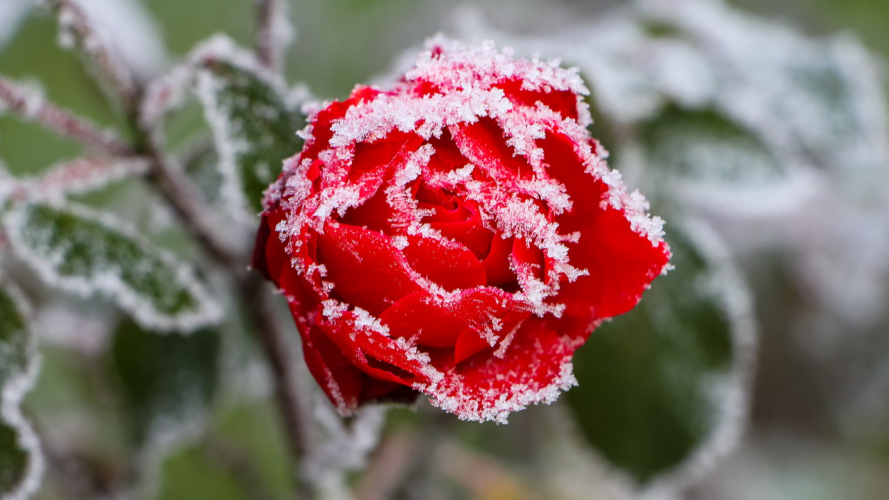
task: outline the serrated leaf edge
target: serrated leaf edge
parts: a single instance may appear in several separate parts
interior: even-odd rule
[[[716,297],[727,313],[731,330],[733,362],[725,377],[717,382],[722,397],[718,409],[717,424],[704,439],[703,443],[678,467],[656,478],[648,485],[641,489],[643,499],[663,498],[692,484],[713,468],[717,461],[732,451],[745,431],[749,408],[752,379],[754,372],[758,332],[754,315],[752,295],[727,246],[712,228],[701,219],[687,217],[676,223],[686,234],[707,262],[711,271],[708,282],[718,286]]]
[[[200,45],[195,51],[191,59],[195,67],[195,79],[194,92],[204,109],[205,118],[212,131],[215,146],[219,156],[219,169],[223,180],[221,191],[224,198],[230,201],[226,206],[232,216],[244,224],[254,224],[256,219],[249,206],[248,201],[244,194],[238,172],[237,157],[249,145],[232,133],[226,111],[217,97],[221,82],[206,66],[210,61],[222,61],[253,75],[271,88],[292,114],[296,112],[295,106],[298,92],[287,92],[286,86],[281,78],[260,65],[253,53],[240,48],[229,38],[223,35],[216,35]]]
[[[26,472],[23,478],[14,490],[3,494],[2,500],[24,500],[31,497],[39,488],[46,468],[39,437],[21,411],[21,403],[24,397],[32,388],[40,371],[41,361],[37,352],[36,341],[34,335],[29,335],[28,346],[28,364],[25,369],[13,376],[2,388],[2,401],[0,401],[0,418],[17,432],[19,443],[29,456]],[[0,274],[0,283],[13,300],[26,322],[30,325],[30,309],[20,291]]]
[[[114,301],[146,328],[162,332],[173,331],[188,333],[205,326],[218,323],[223,316],[223,311],[212,298],[190,269],[169,252],[151,245],[132,228],[106,213],[100,212],[70,202],[48,201],[19,204],[7,213],[3,220],[11,247],[16,256],[34,270],[46,285],[87,297],[98,292]],[[55,210],[63,210],[88,221],[96,223],[133,241],[148,253],[152,253],[165,263],[175,269],[180,285],[194,297],[197,307],[195,311],[174,315],[168,315],[155,310],[152,304],[141,299],[139,294],[131,289],[118,275],[105,275],[98,279],[89,279],[59,275],[53,270],[57,263],[45,263],[36,256],[21,239],[20,234],[23,229],[25,211],[29,205],[43,205]]]
[[[631,475],[612,464],[592,447],[584,447],[577,444],[584,441],[581,432],[564,407],[559,407],[550,425],[566,429],[569,439],[559,438],[562,446],[568,446],[569,453],[577,455],[572,460],[581,461],[593,469],[591,473],[603,484],[597,486],[615,498],[626,500],[674,500],[678,492],[693,484],[713,468],[717,461],[732,451],[744,433],[747,421],[758,334],[754,317],[752,295],[734,261],[729,249],[710,226],[698,218],[687,217],[672,224],[680,226],[704,258],[711,270],[710,283],[726,283],[719,287],[718,300],[728,313],[734,354],[730,369],[717,381],[721,397],[715,425],[695,450],[679,465],[657,476],[648,484],[640,485]]]

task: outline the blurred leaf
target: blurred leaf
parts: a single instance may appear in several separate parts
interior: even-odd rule
[[[779,179],[785,174],[784,168],[772,152],[754,135],[712,110],[695,111],[669,107],[656,118],[642,126],[641,136],[647,159],[652,170],[686,182],[740,187],[763,185]]]
[[[31,354],[29,347],[29,335],[25,318],[19,306],[9,291],[4,287],[5,283],[0,279],[0,386],[4,386],[17,374],[25,370],[29,361]]]
[[[81,294],[100,292],[113,299],[146,327],[161,329],[175,328],[189,330],[216,321],[220,312],[204,288],[195,278],[191,270],[168,254],[150,246],[128,229],[109,217],[72,204],[58,205],[28,203],[15,208],[4,220],[10,239],[20,258],[32,266],[50,286]]]
[[[205,108],[205,114],[212,130],[220,158],[219,165],[224,180],[222,190],[223,196],[232,201],[236,209],[242,209],[253,215],[262,210],[262,194],[268,185],[276,179],[281,170],[283,160],[299,152],[303,142],[295,133],[304,126],[302,115],[289,107],[282,92],[263,75],[245,66],[221,59],[209,59],[202,64],[198,77],[198,94]]]
[[[726,425],[736,427],[742,379],[736,375],[737,365],[744,359],[743,344],[752,334],[739,318],[739,313],[748,313],[746,305],[731,298],[735,292],[720,268],[728,264],[718,260],[695,234],[673,226],[667,237],[672,249],[674,270],[656,280],[635,309],[596,330],[575,356],[575,373],[580,386],[566,394],[570,407],[585,437],[610,463],[644,484],[681,466],[719,434],[732,434]]]
[[[850,49],[864,51],[856,46],[846,48],[835,42],[811,46],[807,52],[788,59],[778,70],[782,85],[779,93],[773,89],[772,100],[778,111],[784,115],[808,154],[818,159],[822,165],[832,167],[847,160],[841,157],[857,155],[856,148],[881,149],[879,144],[867,140],[874,137],[875,127],[870,117],[875,113],[881,113],[885,102],[879,96],[879,84],[870,81],[878,78],[875,70],[859,60],[868,58],[863,54],[850,54]],[[878,129],[878,141],[886,140]]]
[[[0,282],[0,389],[2,393],[2,419],[0,419],[0,494],[11,497],[28,498],[39,483],[42,459],[33,432],[22,417],[19,405],[22,397],[32,382],[33,373],[29,368],[33,354],[33,347],[25,316],[22,310],[20,301]]]
[[[115,331],[110,352],[112,367],[120,382],[121,393],[130,417],[133,438],[137,445],[157,445],[157,440],[170,441],[162,444],[176,444],[180,433],[203,427],[211,410],[219,384],[221,337],[216,329],[202,329],[183,336],[175,332],[159,333],[144,330],[134,320],[126,319]]]
[[[29,458],[28,452],[22,448],[19,442],[19,433],[14,429],[4,423],[0,423],[0,493],[7,494],[12,493],[20,489],[25,479]]]

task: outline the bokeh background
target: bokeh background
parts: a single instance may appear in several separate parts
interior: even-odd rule
[[[729,245],[752,292],[759,333],[747,428],[735,449],[674,495],[691,499],[759,500],[834,499],[886,500],[889,496],[889,284],[885,265],[830,269],[834,262],[887,261],[886,254],[858,258],[856,251],[884,248],[866,236],[889,232],[886,196],[843,189],[841,230],[824,235],[781,226],[806,220],[779,214],[739,219],[710,214],[710,222],[723,222],[721,236]],[[290,15],[298,35],[287,57],[288,81],[304,83],[318,99],[342,98],[357,83],[385,79],[405,53],[416,53],[426,38],[440,31],[465,35],[467,19],[482,19],[496,43],[543,39],[595,25],[623,4],[610,1],[554,0],[485,0],[459,7],[445,0],[292,0]],[[528,479],[542,473],[566,484],[585,476],[610,475],[607,464],[589,472],[539,451],[548,448],[532,441],[541,426],[552,425],[545,406],[518,413],[508,426],[462,423],[421,406],[420,410],[393,410],[386,425],[390,438],[383,449],[391,468],[408,470],[412,455],[427,447],[436,453],[427,470],[411,471],[397,498],[459,498],[500,499],[555,498],[555,494]],[[127,471],[114,458],[125,451],[116,403],[106,396],[93,361],[101,358],[107,329],[99,319],[110,306],[82,301],[79,315],[49,314],[37,317],[43,342],[43,372],[25,407],[45,436],[83,433],[84,445],[60,451],[53,467],[83,482],[81,491],[97,494],[112,491]],[[283,498],[292,486],[274,409],[262,393],[250,398],[235,398],[212,416],[213,439],[197,439],[162,463],[158,499]],[[154,75],[215,32],[222,32],[250,47],[255,7],[249,0],[92,0],[107,12],[109,28],[118,16],[142,24],[117,36],[128,61],[144,76]],[[50,99],[107,126],[120,128],[119,113],[110,108],[74,53],[60,48],[55,20],[41,9],[30,9],[26,0],[0,0],[0,74],[39,83]],[[889,2],[878,0],[735,0],[731,6],[800,33],[808,39],[841,36],[856,39],[870,51],[887,97],[885,61],[889,59]],[[13,175],[32,175],[78,153],[79,147],[9,115],[0,115],[0,157]],[[559,491],[563,498],[627,498],[609,487],[594,488],[582,482]],[[608,143],[608,136],[621,132],[602,116],[601,138],[618,163],[621,159],[620,139]],[[87,203],[123,205],[136,187],[87,198]],[[889,162],[884,162],[864,183],[885,191]],[[186,111],[178,126],[187,131],[200,126],[200,110]],[[65,498],[58,477],[41,490],[40,498]],[[853,289],[849,304],[817,290],[835,281],[837,293]],[[784,246],[774,243],[784,231],[813,238]],[[168,246],[183,251],[174,230],[157,237]],[[860,174],[840,171],[823,177],[824,183]],[[859,314],[857,293],[873,300]],[[814,257],[802,251],[809,246],[828,249]],[[141,36],[159,32],[163,46]],[[242,366],[248,380],[256,366],[247,361]],[[831,218],[835,214],[826,209],[811,216]],[[399,474],[382,468],[371,475]],[[353,482],[372,481],[356,473]],[[151,215],[140,220],[152,225]]]

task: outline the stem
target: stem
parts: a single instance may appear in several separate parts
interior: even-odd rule
[[[378,446],[373,458],[356,487],[356,499],[361,500],[381,500],[394,497],[397,488],[411,471],[411,467],[416,464],[419,445],[413,433],[408,431],[397,431],[385,438]]]
[[[275,318],[273,309],[269,301],[273,296],[256,273],[245,272],[247,256],[235,251],[223,242],[199,193],[195,192],[176,161],[165,153],[158,132],[139,127],[153,165],[153,179],[160,192],[172,206],[191,233],[215,262],[229,271],[237,279],[237,290],[249,314],[249,318],[269,364],[275,387],[275,395],[291,454],[298,464],[306,456],[311,456],[312,433],[300,402],[296,380],[296,373],[290,356],[285,332]],[[299,483],[301,498],[314,499],[317,495],[310,479],[303,477]]]
[[[298,459],[312,455],[313,435],[300,400],[296,380],[296,371],[291,361],[285,333],[276,319],[269,299],[272,295],[256,273],[250,273],[241,280],[239,289],[269,362],[275,385],[275,394],[281,414],[291,453]],[[301,498],[315,498],[317,494],[310,478],[303,477],[300,482]]]
[[[284,50],[291,35],[291,29],[287,23],[287,11],[285,2],[278,0],[258,0],[257,13],[257,26],[255,38],[255,52],[261,65],[273,71],[278,72],[282,71]]]
[[[82,48],[96,65],[101,74],[106,78],[114,90],[120,97],[126,109],[135,109],[139,99],[139,89],[128,68],[120,60],[101,40],[85,13],[75,0],[49,0],[50,5],[56,10],[59,24],[61,30],[70,29],[78,39]]]
[[[149,169],[149,162],[144,158],[135,156],[124,158],[102,158],[84,157],[59,164],[48,171],[37,177],[25,180],[20,186],[28,193],[32,193],[40,196],[51,196],[59,194],[69,195],[86,192],[120,179],[145,175]]]
[[[226,243],[222,232],[217,229],[212,212],[186,176],[175,158],[168,154],[157,123],[140,119],[141,90],[121,61],[101,42],[83,11],[75,0],[48,0],[56,10],[61,29],[71,29],[78,38],[83,49],[109,81],[121,100],[134,132],[137,148],[131,148],[113,137],[103,133],[92,124],[39,100],[35,102],[12,85],[0,86],[0,98],[4,98],[23,115],[39,121],[46,126],[118,155],[132,155],[135,150],[146,155],[151,163],[149,178],[176,212],[180,219],[211,258],[235,277],[239,293],[249,312],[251,322],[268,360],[274,381],[276,398],[292,455],[297,462],[311,454],[312,432],[300,403],[295,370],[290,356],[285,333],[276,320],[270,301],[272,296],[257,274],[245,272],[246,255]],[[287,32],[285,4],[280,0],[260,0],[256,52],[263,65],[274,71],[280,71],[282,53],[286,44]],[[303,499],[315,499],[317,494],[309,477],[299,482]]]
[[[213,215],[203,201],[202,196],[192,185],[174,158],[166,154],[157,133],[141,131],[146,134],[146,144],[147,152],[152,161],[151,176],[160,192],[184,222],[187,228],[215,261],[224,267],[237,273],[244,269],[243,256],[224,241],[216,227]]]
[[[48,129],[61,135],[72,139],[90,148],[101,151],[112,156],[125,156],[133,154],[133,150],[114,134],[101,128],[87,119],[78,116],[45,100],[42,95],[30,89],[19,85],[4,77],[0,76],[0,101],[5,102],[7,106],[24,120],[35,122]]]

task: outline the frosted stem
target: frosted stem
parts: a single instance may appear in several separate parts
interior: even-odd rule
[[[233,271],[240,272],[243,268],[242,257],[237,250],[230,247],[219,233],[210,211],[202,196],[185,175],[181,167],[176,160],[165,152],[157,133],[147,131],[146,148],[152,162],[151,173],[161,193],[184,222],[189,231],[201,244],[216,262]]]
[[[284,52],[291,36],[291,29],[287,22],[287,13],[286,2],[279,0],[258,0],[257,13],[257,26],[255,38],[255,52],[260,63],[265,67],[277,72],[282,71]]]
[[[298,460],[305,460],[312,455],[313,431],[309,424],[310,420],[301,404],[296,381],[296,372],[290,356],[285,332],[276,318],[269,299],[273,297],[257,273],[250,273],[241,282],[240,290],[253,324],[253,329],[262,345],[273,376],[275,394],[292,455]],[[317,497],[317,490],[310,477],[301,476],[300,487],[300,499],[312,499]]]
[[[47,101],[37,92],[19,85],[8,79],[0,76],[0,100],[23,119],[37,123],[51,131],[79,142],[86,146],[113,156],[127,156],[132,154],[132,149],[112,133],[103,129],[86,119],[78,116]]]
[[[76,38],[83,50],[95,64],[98,70],[108,81],[113,89],[117,93],[127,109],[132,109],[139,99],[139,89],[130,71],[114,52],[110,50],[101,40],[84,11],[75,0],[48,0],[50,5],[54,8],[61,29],[70,31]]]
[[[125,178],[144,176],[148,171],[149,163],[147,159],[140,157],[118,158],[92,157],[84,157],[62,163],[39,176],[21,184],[21,188],[36,195],[49,196],[57,194],[75,194],[91,190]]]
[[[393,433],[383,438],[357,486],[355,496],[357,500],[379,500],[394,497],[397,488],[411,471],[417,458],[418,444],[414,435],[409,432],[402,431]]]

